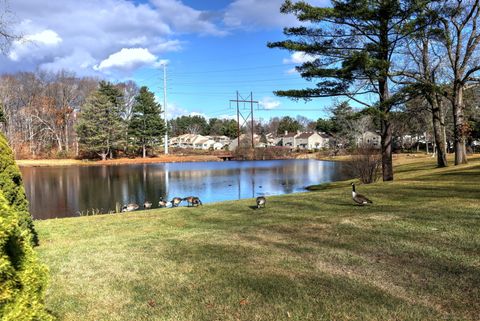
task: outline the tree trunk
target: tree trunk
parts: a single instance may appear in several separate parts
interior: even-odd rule
[[[382,122],[381,140],[382,158],[382,167],[383,181],[392,181],[394,177],[393,176],[392,148],[392,130],[390,121],[387,119],[383,119]]]
[[[64,130],[65,140],[65,150],[68,154],[69,150],[69,133],[68,118],[67,120],[66,118],[65,123],[66,121]]]
[[[436,146],[437,158],[437,167],[447,167],[448,165],[446,154],[446,143],[445,128],[444,117],[442,109],[442,103],[439,97],[435,97],[431,102],[432,112],[432,122],[434,134],[434,138]]]
[[[424,133],[424,134],[426,145],[426,153],[428,156],[429,152],[429,143],[427,135],[427,132]]]
[[[98,154],[101,156],[103,162],[104,161],[107,159],[108,153],[109,152],[103,152]]]
[[[142,157],[145,158],[146,158],[146,146],[144,145],[142,145]]]
[[[60,135],[55,134],[55,135],[57,142],[58,148],[58,152],[59,152],[63,151],[62,140]]]
[[[388,115],[390,107],[387,102],[389,98],[388,79],[387,77],[384,77],[379,80],[380,100],[380,109],[382,113],[381,126],[381,141],[382,163],[382,175],[383,181],[392,181],[394,178],[393,170],[392,153],[392,127]]]
[[[457,85],[454,90],[455,90],[455,95],[452,106],[453,108],[454,132],[454,141],[455,161],[455,165],[463,164],[467,163],[466,149],[465,128],[464,112],[463,99],[463,88],[461,85]]]

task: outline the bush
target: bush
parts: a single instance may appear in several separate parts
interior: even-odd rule
[[[28,230],[29,232],[30,241],[34,245],[38,245],[38,237],[33,224],[31,216],[29,212],[29,206],[25,194],[20,171],[14,160],[13,154],[3,135],[0,134],[0,189],[6,199],[9,206],[18,213],[19,223],[23,230]]]
[[[0,162],[1,170],[0,179],[1,183],[0,192],[0,319],[4,321],[52,320],[51,316],[47,313],[44,307],[44,299],[47,280],[47,268],[40,263],[33,248],[32,239],[32,232],[33,226],[27,209],[28,205],[21,184],[20,173],[14,163],[11,152],[2,136],[0,136]]]
[[[357,149],[351,157],[347,164],[348,164],[347,169],[348,167],[349,174],[358,179],[365,184],[369,184],[374,182],[378,180],[380,176],[381,163],[381,155],[378,150],[373,148],[369,146],[362,146],[357,148]]]

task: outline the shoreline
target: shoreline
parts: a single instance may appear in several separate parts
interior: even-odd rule
[[[88,160],[66,159],[30,159],[16,160],[17,165],[21,167],[45,167],[68,166],[95,166],[116,165],[139,164],[164,163],[194,162],[220,162],[224,161],[220,157],[213,155],[184,155],[180,156],[176,155],[168,155],[166,156],[161,156],[146,158],[127,158],[109,159],[104,161],[100,160]]]
[[[144,158],[127,158],[109,159],[104,161],[100,160],[90,160],[86,159],[82,160],[72,159],[21,159],[15,161],[19,167],[51,167],[74,166],[94,166],[117,165],[140,164],[163,163],[203,162],[223,162],[224,160],[219,155],[170,155],[163,155],[155,157]],[[291,158],[267,159],[270,160],[298,160],[313,159],[321,161],[344,162],[350,160],[351,155],[330,156],[326,156],[311,154],[301,154]],[[393,160],[396,166],[408,162],[414,162],[429,159],[433,159],[431,154],[419,153],[410,153],[406,154],[393,154]],[[467,156],[469,160],[479,158],[480,154],[471,154]],[[448,154],[449,161],[453,160],[453,154]]]
[[[124,158],[108,159],[104,161],[100,160],[91,160],[85,159],[81,160],[75,159],[20,159],[16,160],[17,165],[21,167],[47,167],[70,166],[94,166],[117,165],[140,164],[163,163],[203,162],[222,162],[224,161],[221,155],[179,155],[172,154],[168,155],[145,158]],[[336,161],[333,159],[321,159],[317,157],[304,157],[300,156],[284,158],[262,159],[257,159],[257,161],[270,160],[289,160],[296,159],[300,160],[311,159],[330,161]],[[234,159],[231,161],[243,161]],[[304,154],[308,156],[312,154]]]

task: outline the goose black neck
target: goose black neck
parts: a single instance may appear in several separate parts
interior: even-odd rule
[[[355,184],[352,184],[352,191],[355,192]]]

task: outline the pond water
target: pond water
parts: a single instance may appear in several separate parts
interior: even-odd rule
[[[146,199],[153,203],[153,207],[157,206],[160,197],[170,200],[174,197],[198,196],[205,203],[256,197],[262,195],[277,195],[304,191],[306,186],[332,181],[347,179],[342,163],[312,160],[274,160],[270,161],[238,161],[216,162],[172,163],[96,166],[46,167],[21,167],[27,196],[30,202],[31,212],[35,219],[43,219],[84,215],[94,210],[104,213],[115,210],[117,204],[137,203],[142,205]]]

